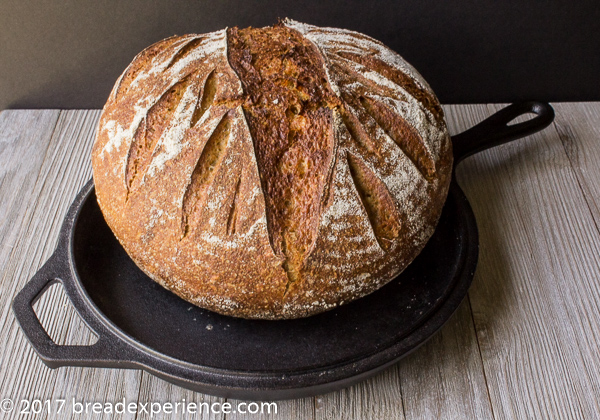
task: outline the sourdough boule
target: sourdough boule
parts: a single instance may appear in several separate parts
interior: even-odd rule
[[[193,304],[223,314],[247,318],[280,319],[304,317],[321,312],[369,294],[394,278],[418,255],[434,231],[448,192],[452,168],[451,144],[440,103],[424,79],[396,53],[371,37],[347,30],[317,27],[286,19],[270,28],[230,28],[208,34],[175,36],[152,45],[137,55],[116,83],[102,112],[93,151],[93,170],[97,199],[106,221],[130,257],[149,277]]]

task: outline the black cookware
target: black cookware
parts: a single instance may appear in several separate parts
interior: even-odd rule
[[[141,272],[123,250],[105,222],[97,204],[92,180],[84,187],[74,201],[63,224],[57,250],[14,299],[13,310],[25,334],[43,361],[52,368],[63,366],[86,366],[142,369],[180,386],[214,395],[255,400],[295,398],[324,393],[348,386],[371,376],[394,363],[424,343],[450,318],[465,296],[473,278],[478,256],[478,233],[471,207],[453,176],[447,200],[437,229],[421,254],[400,276],[374,293],[331,311],[303,319],[279,321],[244,320],[220,315],[191,305],[158,285]],[[455,167],[466,157],[485,149],[531,134],[548,126],[554,118],[553,108],[547,103],[527,102],[508,106],[469,130],[453,137]],[[97,343],[89,346],[57,345],[50,339],[31,307],[48,287],[55,282],[61,283],[78,313],[98,337]],[[512,125],[507,124],[515,118],[528,113],[537,114],[533,119]]]

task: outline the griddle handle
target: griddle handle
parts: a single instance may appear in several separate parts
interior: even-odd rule
[[[60,260],[55,253],[15,297],[12,307],[17,320],[29,341],[45,364],[53,369],[62,366],[130,367],[134,367],[136,363],[131,363],[127,348],[121,345],[116,337],[107,333],[97,326],[93,326],[86,322],[90,328],[99,338],[93,345],[59,345],[54,342],[43,327],[34,311],[33,306],[37,301],[47,290],[50,286],[58,282],[63,283],[63,279],[71,273],[64,273]]]
[[[468,130],[452,137],[455,166],[464,159],[483,150],[521,138],[542,130],[551,124],[555,116],[554,111],[549,103],[531,101],[515,103],[499,111]],[[520,116],[531,113],[536,114],[534,118],[517,124],[509,125],[507,124]]]

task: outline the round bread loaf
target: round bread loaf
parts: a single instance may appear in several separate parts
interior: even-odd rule
[[[447,195],[452,169],[451,144],[439,102],[425,80],[397,54],[372,38],[347,30],[317,27],[286,19],[270,28],[230,28],[208,34],[175,36],[152,45],[137,56],[116,83],[101,115],[92,157],[97,199],[106,221],[130,257],[151,278],[193,304],[223,314],[246,318],[279,319],[304,317],[321,312],[371,293],[395,277],[418,255],[434,231]]]

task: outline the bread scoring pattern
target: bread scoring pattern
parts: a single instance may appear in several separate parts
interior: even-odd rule
[[[184,195],[182,207],[182,237],[185,238],[190,230],[191,219],[196,209],[201,208],[205,205],[208,190],[214,179],[216,173],[219,169],[224,157],[230,135],[232,114],[231,111],[224,115],[208,139],[202,150],[202,152],[191,175],[191,181],[187,187]]]
[[[134,261],[155,280],[195,304],[222,313],[253,318],[292,318],[314,314],[360,297],[384,285],[414,259],[434,230],[446,195],[451,173],[451,148],[440,105],[428,85],[412,67],[380,43],[356,32],[312,26],[288,20],[269,28],[229,29],[208,34],[169,38],[141,52],[117,82],[104,109],[93,154],[94,174],[99,204],[110,227]]]

